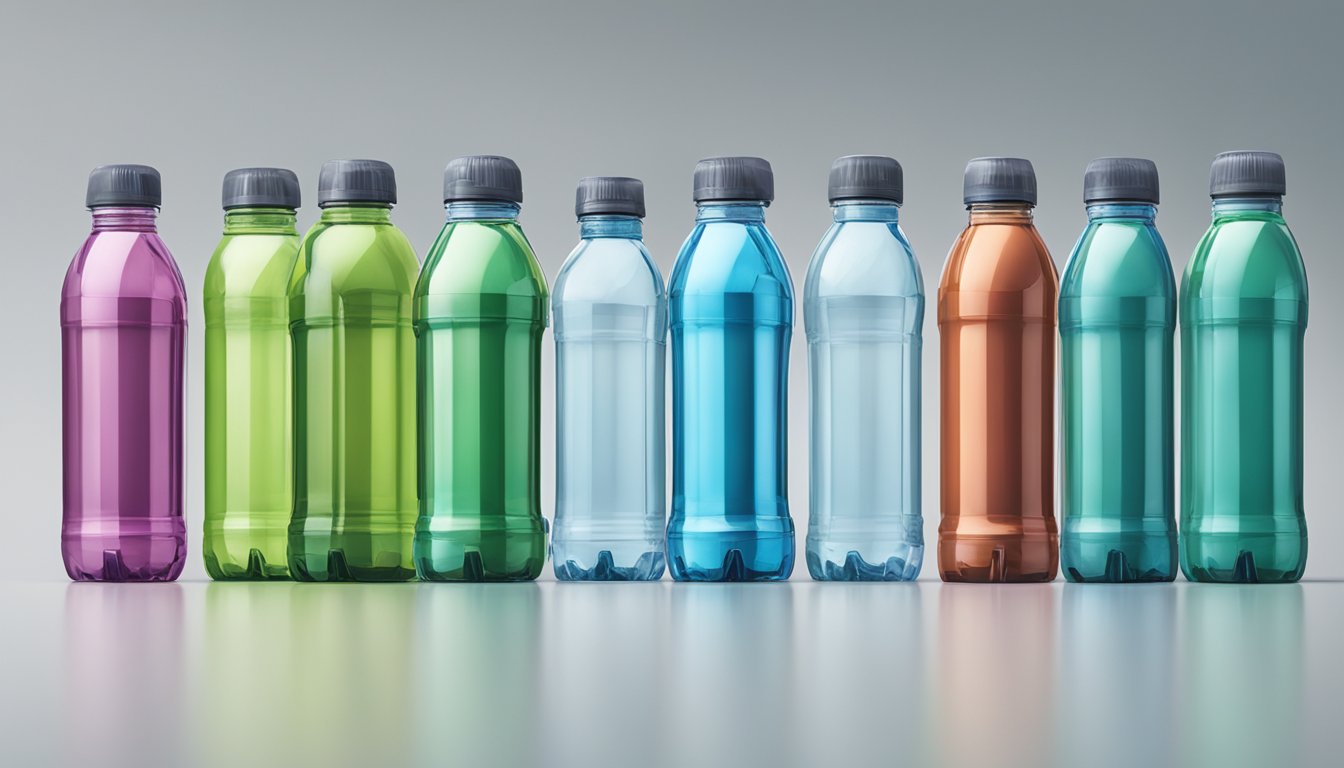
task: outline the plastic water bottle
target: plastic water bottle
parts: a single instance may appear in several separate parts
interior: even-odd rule
[[[669,310],[673,355],[673,501],[667,543],[671,572],[676,580],[709,581],[784,580],[791,574],[794,558],[794,526],[788,510],[786,479],[786,435],[788,354],[793,318],[793,287],[787,267],[764,222],[766,208],[775,194],[770,163],[756,157],[723,157],[700,161],[694,173],[695,227],[680,251],[670,280]]]
[[[319,179],[318,203],[323,213],[303,239],[289,286],[290,320],[294,358],[295,490],[288,551],[291,574],[300,581],[400,581],[412,578],[411,537],[416,511],[415,412],[415,352],[411,318],[411,296],[419,264],[407,238],[391,223],[390,212],[397,199],[393,168],[377,160],[337,160],[324,163]]]
[[[415,563],[420,577],[427,580],[486,581],[535,579],[541,572],[546,554],[546,525],[540,510],[540,345],[548,319],[546,279],[517,220],[523,198],[520,169],[511,159],[494,156],[469,156],[452,160],[443,172],[446,222],[427,257],[414,293],[420,426],[420,508],[415,537]]]
[[[287,287],[299,248],[295,211],[300,205],[300,183],[292,171],[275,168],[246,168],[228,172],[223,181],[224,234],[207,267],[204,292],[206,330],[205,407],[205,509],[203,553],[207,572],[214,579],[288,579],[287,533],[292,507],[292,351],[288,323]]]
[[[144,165],[108,165],[95,168],[89,178],[86,203],[93,215],[92,231],[69,267],[61,294],[64,486],[62,554],[67,573],[74,580],[161,581],[176,579],[185,563],[186,543],[183,509],[183,392],[187,302],[181,274],[157,232],[156,219],[162,198],[159,171]]]
[[[924,294],[920,268],[897,218],[903,199],[903,172],[896,159],[878,156],[848,156],[836,160],[830,171],[829,194],[835,220],[813,255],[805,285],[805,313],[811,380],[811,513],[806,552],[809,572],[815,580],[910,580],[918,577],[923,555],[923,522],[921,513],[920,380]]]
[[[1303,502],[1303,339],[1307,323],[1308,295],[1305,270],[1298,247],[1282,215],[1282,197],[1286,190],[1284,161],[1277,153],[1224,152],[1213,161],[1210,184],[1213,221],[1190,261],[1181,286],[1180,320],[1182,347],[1182,430],[1181,569],[1190,580],[1212,582],[1294,582],[1303,576],[1308,551]]]
[[[1173,580],[1177,569],[1174,494],[1173,340],[1177,291],[1167,250],[1154,224],[1159,197],[1158,172],[1153,161],[1134,158],[1101,158],[1088,165],[1083,183],[1088,224],[1069,258],[1062,281],[1059,314],[1061,345],[1061,512],[1062,516],[1061,557],[1066,579],[1077,582],[1136,582]]]
[[[561,580],[658,580],[664,571],[665,480],[664,409],[667,303],[662,278],[642,240],[642,219],[645,215],[644,186],[638,179],[619,177],[588,177],[578,183],[575,208],[581,239],[556,278],[553,298],[557,368],[557,507],[552,541],[554,573]]]
[[[963,199],[969,210],[969,224],[951,249],[942,279],[938,303],[941,350],[941,433],[942,517],[939,530],[939,567],[944,581],[999,582],[1037,582],[1054,580],[1058,567],[1058,536],[1053,507],[1055,332],[1059,281],[1051,257],[1032,221],[1038,193],[1032,163],[1020,158],[991,157],[974,159],[966,167]]]

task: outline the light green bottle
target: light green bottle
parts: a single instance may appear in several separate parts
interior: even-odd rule
[[[224,234],[207,267],[203,301],[206,321],[205,504],[203,553],[208,574],[218,580],[289,579],[286,549],[292,499],[291,351],[286,291],[299,247],[295,210],[300,206],[300,182],[291,170],[273,168],[247,168],[230,171],[223,181]]]
[[[1282,214],[1282,197],[1286,189],[1284,163],[1279,155],[1268,152],[1224,152],[1215,159],[1210,176],[1214,221],[1195,250],[1181,286],[1182,421],[1180,565],[1189,580],[1207,582],[1294,582],[1303,576],[1307,554],[1307,531],[1303,501],[1303,346],[1308,310],[1307,279],[1301,255]]]
[[[415,461],[415,350],[411,319],[411,295],[418,269],[415,253],[405,236],[390,222],[390,208],[396,201],[395,173],[387,163],[370,160],[343,160],[324,163],[319,182],[320,219],[304,237],[289,286],[291,332],[294,346],[295,493],[289,533],[289,562],[292,575],[299,581],[399,581],[412,579],[411,536],[416,514]]]
[[[415,324],[418,354],[417,384],[420,421],[420,514],[416,524],[415,563],[422,580],[494,581],[535,579],[542,569],[546,551],[546,524],[540,513],[540,357],[542,336],[547,323],[548,292],[545,277],[517,220],[522,197],[520,170],[511,159],[492,156],[472,156],[453,160],[445,169],[444,186],[447,221],[428,255],[415,292]]]

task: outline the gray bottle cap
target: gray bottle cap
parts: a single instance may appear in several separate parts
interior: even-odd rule
[[[643,182],[638,179],[627,177],[613,177],[597,176],[584,178],[579,181],[576,191],[575,213],[576,217],[607,214],[636,216],[642,219],[646,215]]]
[[[899,204],[903,203],[903,169],[899,162],[890,157],[874,155],[850,155],[836,159],[830,169],[828,188],[829,201],[833,203],[845,199],[865,199],[888,200]]]
[[[488,155],[474,155],[453,159],[446,166],[443,176],[443,198],[445,203],[457,201],[500,201],[521,204],[523,199],[521,172],[516,163],[507,157]]]
[[[222,206],[225,210],[244,207],[270,207],[297,210],[301,203],[300,185],[296,174],[288,169],[256,167],[231,170],[224,177],[222,191]]]
[[[965,204],[999,202],[1023,202],[1034,206],[1037,202],[1037,188],[1034,170],[1030,160],[1010,157],[982,157],[973,159],[966,166],[963,185],[963,200]]]
[[[89,176],[86,194],[86,208],[127,206],[132,207],[161,207],[161,174],[151,166],[132,164],[100,165],[92,170]]]
[[[769,162],[759,157],[743,156],[705,158],[697,164],[693,177],[693,197],[695,202],[728,201],[761,202],[767,205],[774,200],[774,176]]]
[[[1211,198],[1245,196],[1283,196],[1286,192],[1286,177],[1284,161],[1279,154],[1265,151],[1231,151],[1218,154],[1212,164],[1210,178],[1210,194]]]
[[[1159,204],[1159,179],[1156,165],[1152,160],[1123,157],[1104,157],[1095,159],[1089,163],[1085,171],[1083,189],[1083,199],[1086,204],[1111,201],[1128,201]]]
[[[394,169],[388,164],[379,160],[357,159],[327,161],[323,165],[319,176],[318,193],[318,206],[325,207],[334,203],[359,203],[394,204],[398,201]]]

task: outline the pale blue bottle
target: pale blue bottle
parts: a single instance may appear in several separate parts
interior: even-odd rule
[[[880,156],[846,156],[835,161],[830,172],[829,195],[835,220],[813,254],[805,283],[804,316],[809,351],[811,448],[810,517],[806,549],[807,568],[813,579],[843,581],[903,581],[917,578],[923,559],[923,521],[921,512],[920,387],[924,293],[921,271],[897,217],[903,200],[903,171],[896,159]]]
[[[642,220],[645,214],[643,182],[626,177],[590,177],[580,180],[575,197],[581,241],[566,260],[556,280],[553,295],[557,367],[557,504],[551,550],[555,574],[559,580],[611,581],[658,580],[664,571],[665,475],[665,375],[667,304],[662,278],[642,240]]]
[[[668,558],[673,579],[684,581],[771,581],[788,579],[794,563],[794,528],[787,501],[787,369],[793,318],[793,285],[785,263],[765,224],[765,209],[774,197],[773,171],[767,161],[753,157],[723,157],[700,161],[694,175],[696,225],[677,258],[670,281],[669,312],[673,354],[673,503],[667,538]]]

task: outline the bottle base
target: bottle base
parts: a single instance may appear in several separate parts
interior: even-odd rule
[[[270,581],[291,579],[286,556],[268,560],[259,548],[251,548],[248,553],[247,562],[241,563],[227,559],[221,560],[215,553],[207,551],[204,558],[207,574],[215,581]]]
[[[1189,581],[1209,583],[1293,583],[1300,580],[1305,570],[1308,538],[1304,534],[1280,533],[1247,534],[1243,533],[1217,533],[1213,534],[1192,534],[1181,537],[1181,570]]]
[[[62,553],[67,574],[74,581],[141,582],[160,582],[177,580],[185,564],[186,548],[182,535],[167,533],[121,533],[107,535],[67,534],[63,536]],[[125,522],[120,527],[129,527]]]
[[[1174,533],[1138,534],[1131,533],[1111,534],[1066,533],[1061,536],[1060,544],[1062,568],[1066,580],[1076,583],[1140,583],[1169,582],[1175,579],[1177,568],[1176,538]]]
[[[627,552],[619,565],[612,550],[621,551],[620,542],[584,543],[569,541],[562,545],[554,544],[552,553],[554,573],[557,579],[563,581],[658,581],[665,570],[665,557],[660,550],[642,550],[632,559]],[[640,541],[641,549],[646,543]]]
[[[296,582],[400,582],[414,579],[415,573],[407,556],[408,543],[406,535],[399,533],[369,533],[357,534],[346,531],[340,534],[306,534],[290,533],[288,563],[290,574]]]
[[[1023,535],[1019,536],[974,537],[960,536],[940,537],[938,557],[941,579],[946,582],[983,583],[1040,583],[1054,581],[1058,570],[1058,537],[1054,535]]]
[[[747,533],[692,533],[668,534],[668,557],[672,578],[678,581],[718,582],[785,581],[791,574],[794,562],[794,536],[792,532],[782,533],[751,532]]]
[[[917,578],[921,568],[923,553],[923,544],[895,543],[886,542],[884,546],[871,546],[866,548],[870,552],[891,552],[885,559],[866,560],[860,552],[860,547],[841,543],[809,540],[806,555],[806,561],[810,576],[816,581],[911,581]]]
[[[545,532],[536,530],[514,531],[472,531],[418,532],[415,537],[414,550],[415,569],[421,580],[429,581],[497,582],[502,581],[528,581],[536,579],[541,573],[545,558]]]

